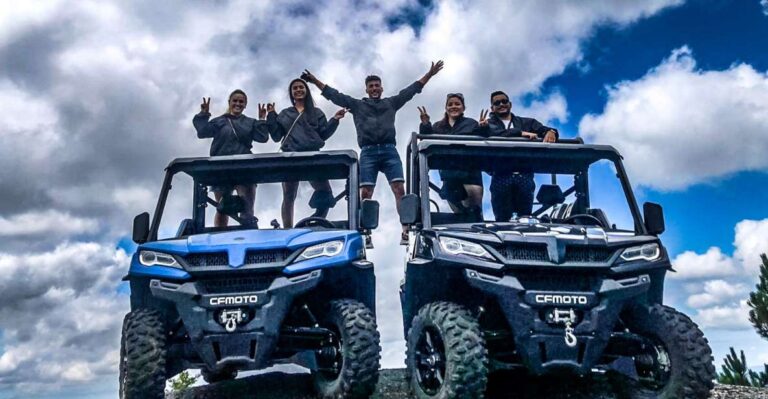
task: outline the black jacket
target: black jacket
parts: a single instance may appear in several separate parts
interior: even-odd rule
[[[463,135],[476,135],[479,126],[477,121],[471,118],[467,118],[462,116],[455,121],[453,126],[446,122],[439,121],[431,125],[427,123],[421,123],[419,129],[419,134]]]
[[[253,141],[264,143],[268,141],[269,135],[266,122],[262,120],[257,120],[246,116],[242,114],[236,117],[229,114],[224,114],[209,121],[210,113],[201,113],[195,115],[193,119],[193,124],[197,132],[198,138],[213,138],[210,150],[210,156],[250,154]]]
[[[378,99],[367,98],[357,99],[342,93],[327,85],[322,91],[323,96],[337,105],[349,109],[352,114],[358,137],[358,144],[362,147],[367,145],[384,144],[396,144],[395,117],[397,111],[406,103],[422,90],[423,85],[417,81],[402,90],[396,95],[390,97]]]
[[[523,117],[511,114],[512,120],[512,126],[507,128],[508,122],[502,120],[493,112],[488,119],[488,126],[478,128],[478,133],[485,137],[499,136],[502,137],[521,137],[523,131],[537,134],[540,139],[543,139],[547,131],[554,130],[556,135],[559,139],[559,132],[555,129],[544,125],[535,119]]]
[[[294,107],[289,107],[281,111],[279,115],[274,112],[270,112],[267,116],[267,124],[270,135],[275,142],[282,142],[281,147],[281,151],[316,151],[320,149],[325,145],[325,141],[333,134],[339,125],[339,121],[333,117],[329,122],[324,113],[318,108],[313,109],[312,116],[305,112],[299,117],[299,111]],[[290,135],[286,136],[290,130]]]

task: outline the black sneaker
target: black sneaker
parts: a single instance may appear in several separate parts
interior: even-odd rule
[[[405,231],[401,233],[401,236],[400,245],[404,245],[402,246],[408,245],[409,237],[409,236],[408,232],[405,232]]]
[[[365,235],[364,238],[365,248],[368,249],[372,249],[374,248],[371,235]]]

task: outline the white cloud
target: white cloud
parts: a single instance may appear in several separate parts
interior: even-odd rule
[[[761,7],[762,5],[763,13],[764,15],[768,16],[768,0],[761,0],[760,3]]]
[[[703,254],[687,251],[677,256],[672,262],[678,273],[669,274],[671,279],[685,282],[687,298],[683,299],[684,303],[695,311],[693,318],[703,326],[711,328],[730,329],[738,329],[751,328],[747,315],[749,309],[745,302],[750,291],[756,282],[761,262],[760,254],[768,252],[768,219],[761,220],[744,220],[735,225],[734,251],[732,256],[723,253],[720,248],[712,247]]]
[[[669,274],[670,278],[679,279],[701,278],[729,276],[736,274],[738,270],[732,258],[722,253],[719,247],[710,247],[705,254],[699,255],[692,251],[687,251],[677,256],[672,262],[676,273]]]
[[[24,236],[53,235],[58,237],[91,233],[95,232],[98,226],[97,221],[91,218],[81,218],[77,217],[51,209],[40,212],[32,212],[16,215],[10,218],[0,217],[0,237],[7,236]]]
[[[712,280],[705,283],[703,287],[703,292],[690,296],[687,302],[688,306],[695,308],[701,308],[720,304],[728,302],[734,299],[738,299],[745,298],[749,290],[747,286],[743,284],[732,284],[724,280]]]
[[[694,318],[703,328],[724,329],[729,329],[738,330],[752,328],[748,317],[749,308],[745,300],[740,302],[736,306],[717,306],[703,309],[698,311]]]
[[[672,51],[671,56],[638,80],[620,82],[608,88],[608,101],[601,115],[585,115],[579,125],[580,135],[592,142],[615,145],[623,154],[635,184],[666,190],[677,190],[746,170],[768,170],[768,135],[764,134],[768,127],[768,98],[764,94],[768,89],[768,75],[747,64],[735,64],[723,71],[698,69],[691,51],[687,46]]]

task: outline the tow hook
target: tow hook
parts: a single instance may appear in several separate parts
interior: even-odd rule
[[[248,312],[241,309],[236,309],[234,310],[222,310],[219,316],[219,322],[224,326],[226,331],[230,333],[234,332],[239,324],[244,323],[248,318]]]
[[[572,348],[577,346],[578,342],[577,338],[574,333],[573,325],[577,320],[577,315],[573,309],[554,309],[547,317],[551,323],[565,326],[564,333],[564,339],[567,346]]]

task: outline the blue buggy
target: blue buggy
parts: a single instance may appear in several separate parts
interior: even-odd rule
[[[199,368],[208,383],[235,378],[238,371],[261,369],[279,363],[294,363],[308,368],[320,398],[366,398],[372,394],[378,378],[380,347],[375,317],[375,278],[372,263],[366,259],[363,235],[378,225],[378,202],[358,199],[358,160],[354,151],[325,151],[176,159],[168,165],[153,219],[145,212],[134,218],[133,239],[139,244],[126,277],[131,289],[131,310],[125,317],[122,332],[119,373],[121,398],[163,398],[166,380],[185,369]],[[240,217],[248,201],[229,192],[216,201],[209,188],[257,185],[259,192],[286,182],[328,180],[343,188],[335,198],[313,198],[314,206],[332,207],[339,220],[312,215],[299,221],[294,228],[284,229],[274,220],[269,229],[258,229],[255,218]],[[183,219],[174,234],[164,230],[161,223],[164,213],[180,212],[170,204],[169,193],[181,175],[192,181],[191,217]],[[213,209],[236,221],[230,227],[216,227],[211,224]]]

